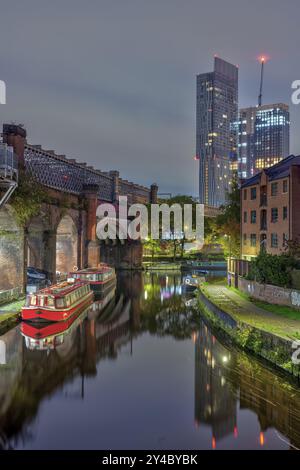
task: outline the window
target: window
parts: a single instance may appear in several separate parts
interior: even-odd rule
[[[247,200],[247,189],[245,189],[244,192],[244,200]]]
[[[252,211],[251,212],[251,224],[256,224],[256,211],[254,210]]]
[[[256,234],[251,234],[250,237],[251,247],[256,247]]]
[[[57,298],[56,301],[56,308],[61,308],[65,307],[66,303],[65,304],[65,299],[63,298]]]
[[[271,247],[273,248],[277,248],[278,246],[278,237],[277,233],[272,233],[271,236]]]
[[[289,181],[285,180],[283,182],[283,193],[287,193],[288,191],[288,182]]]
[[[271,222],[276,223],[278,220],[278,208],[272,208],[271,211]]]
[[[285,221],[288,217],[288,210],[287,206],[284,206],[283,209],[283,218]]]
[[[278,193],[278,183],[272,183],[271,186],[271,196],[276,196]]]
[[[251,189],[251,200],[255,200],[256,198],[257,192],[256,187],[252,188]]]
[[[245,246],[247,243],[247,235],[245,232],[243,236],[243,242]]]
[[[285,246],[288,241],[288,235],[285,233],[283,233],[283,246]]]
[[[244,223],[247,223],[247,213],[245,210],[244,215]]]

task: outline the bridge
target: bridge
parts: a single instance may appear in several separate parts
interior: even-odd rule
[[[79,268],[97,266],[101,260],[112,263],[118,268],[133,269],[140,268],[142,259],[142,246],[140,242],[129,240],[109,240],[104,243],[99,241],[96,236],[96,209],[101,202],[117,203],[119,196],[127,195],[129,204],[157,202],[157,185],[153,184],[150,188],[122,179],[117,171],[102,171],[86,164],[56,153],[52,150],[45,150],[39,145],[30,145],[27,141],[26,131],[22,126],[4,123],[0,151],[0,264],[1,268],[0,279],[0,292],[18,287],[22,290],[26,282],[26,269],[30,266],[47,271],[51,280],[55,282],[57,273],[68,273],[75,265]],[[30,215],[30,207],[26,207],[26,199],[32,183],[32,193],[37,186],[42,195],[37,212],[26,218],[27,211]],[[22,187],[27,184],[27,190],[23,199]],[[19,191],[13,193],[19,183]],[[31,204],[30,194],[27,202]]]

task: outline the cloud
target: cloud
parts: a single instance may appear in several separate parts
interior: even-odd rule
[[[279,0],[221,1],[142,0],[91,0],[87,3],[76,0],[55,0],[51,2],[31,0],[22,3],[12,0],[8,3],[1,0],[0,43],[1,79],[7,82],[7,105],[0,107],[2,121],[14,119],[26,125],[30,141],[88,162],[103,169],[119,169],[126,178],[146,184],[157,181],[163,191],[197,194],[197,168],[192,158],[195,146],[195,74],[212,70],[212,55],[216,53],[240,66],[240,103],[243,106],[257,103],[259,72],[256,56],[267,51],[272,60],[267,64],[264,97],[265,101],[290,101],[290,83],[300,76],[297,61],[297,23],[300,7],[297,1],[289,0],[290,9],[283,9]],[[292,110],[293,122],[292,151],[300,154],[300,138],[294,131],[300,123],[300,107]]]

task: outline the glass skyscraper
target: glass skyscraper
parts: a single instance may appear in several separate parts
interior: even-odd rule
[[[265,105],[241,109],[239,113],[238,130],[238,169],[239,177],[243,179],[250,177],[265,168],[267,168],[277,163],[289,155],[289,142],[290,124],[289,107],[285,104],[279,103],[275,104]]]
[[[218,207],[226,202],[226,193],[230,189],[232,169],[237,169],[237,130],[236,125],[238,118],[238,69],[239,68],[215,56],[213,72],[197,75],[196,135],[196,156],[199,161],[199,198],[201,203],[211,206]]]

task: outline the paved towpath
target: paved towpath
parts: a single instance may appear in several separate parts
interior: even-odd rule
[[[206,284],[202,289],[210,300],[222,309],[233,316],[236,320],[240,320],[262,329],[286,338],[300,339],[300,310],[299,313],[299,319],[294,319],[275,313],[266,310],[256,305],[252,302],[242,297],[237,293],[230,289],[225,285],[215,284]]]

